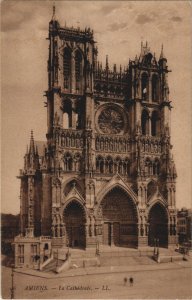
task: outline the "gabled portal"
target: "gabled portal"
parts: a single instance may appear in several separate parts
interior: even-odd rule
[[[150,246],[154,246],[155,244],[155,240],[159,240],[158,241],[159,246],[163,247],[167,247],[168,243],[168,218],[166,210],[163,206],[158,203],[155,203],[150,210],[149,215],[149,230],[148,243]]]
[[[104,198],[101,202],[102,213],[103,219],[103,244],[111,246],[112,245],[118,246],[133,247],[137,246],[138,235],[137,232],[137,213],[135,205],[133,201],[125,191],[118,187],[116,187],[106,194]]]
[[[72,200],[67,206],[64,211],[64,221],[66,226],[66,230],[68,245],[69,247],[78,248],[85,248],[85,244],[86,240],[85,235],[85,226],[86,218],[84,209],[80,203],[78,201]]]

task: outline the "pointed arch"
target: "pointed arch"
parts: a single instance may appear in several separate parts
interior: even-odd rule
[[[83,205],[77,200],[73,199],[66,205],[63,211],[63,218],[66,228],[66,233],[69,247],[81,248],[85,248],[86,244],[86,237],[85,226],[87,218],[85,209]]]
[[[137,207],[134,202],[132,198],[128,194],[120,185],[116,185],[110,189],[104,196],[100,202],[98,210],[102,216],[103,224],[103,244],[109,245],[113,244],[117,246],[129,246],[127,247],[137,246],[138,240],[138,228],[137,230],[138,216]]]
[[[69,47],[65,47],[64,49],[63,56],[63,67],[64,83],[64,89],[70,90],[71,86],[71,60],[72,56],[71,55],[71,51]]]
[[[148,213],[149,233],[148,238],[148,244],[152,246],[154,246],[154,242],[158,243],[159,246],[163,247],[167,247],[168,243],[168,212],[164,204],[160,201],[156,201],[156,202],[152,204],[149,208]]]
[[[100,155],[96,157],[96,171],[102,174],[104,173],[104,158]]]
[[[145,110],[142,111],[141,120],[142,134],[145,135],[149,135],[149,112],[148,114],[147,110],[143,109]]]
[[[153,74],[152,79],[152,101],[154,102],[158,102],[159,90],[159,79],[157,74]]]
[[[80,53],[79,49],[75,51],[75,75],[76,85],[76,89],[78,92],[81,88],[82,72],[82,62],[83,60],[81,52]]]
[[[158,135],[160,131],[159,124],[159,115],[158,110],[157,112],[156,110],[152,112],[151,121],[151,135],[154,136]]]
[[[74,187],[75,187],[78,192],[84,197],[83,187],[82,186],[77,178],[72,178],[70,179],[66,182],[65,183],[63,190],[64,196],[66,197]]]
[[[68,129],[72,127],[72,103],[70,99],[66,99],[65,101],[64,99],[63,108],[63,127],[64,129]]]
[[[158,176],[160,173],[160,162],[158,158],[155,158],[154,162],[153,163],[153,175]]]
[[[135,204],[136,207],[137,205],[137,196],[131,188],[125,184],[123,180],[120,178],[123,178],[119,175],[115,175],[105,187],[105,189],[102,187],[97,195],[97,203],[99,204],[101,201],[109,191],[116,187],[118,187],[124,190],[132,200]]]
[[[149,78],[148,74],[145,72],[143,72],[141,76],[141,91],[142,99],[146,101],[148,100],[148,96]]]
[[[66,152],[64,155],[64,170],[67,171],[72,171],[73,169],[73,161],[72,154],[70,152]]]

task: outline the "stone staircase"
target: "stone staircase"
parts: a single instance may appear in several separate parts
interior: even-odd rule
[[[120,247],[105,247],[101,246],[99,250],[99,255],[96,255],[96,249],[90,248],[86,250],[76,249],[69,249],[70,257],[70,261],[66,270],[69,269],[84,268],[104,266],[123,266],[146,265],[150,265],[158,263],[153,259],[153,254],[154,249],[152,247],[148,247],[140,249],[131,249]],[[42,270],[44,272],[54,272],[65,263],[66,259],[66,255],[68,252],[68,248],[61,248],[55,251],[53,258]],[[162,262],[173,261],[179,259],[178,254],[174,250],[170,249],[166,249],[160,248],[159,251],[162,258]],[[171,256],[173,259],[171,260],[167,259]]]
[[[53,258],[47,265],[42,268],[42,271],[45,272],[55,272],[57,267],[59,267],[63,265],[64,261],[64,260]]]
[[[188,260],[188,258],[182,254],[178,252],[175,251],[174,248],[169,248],[171,249],[160,249],[158,254],[157,251],[153,254],[153,258],[156,262],[161,263],[175,262],[176,261]]]
[[[154,250],[150,248],[136,249],[129,249],[117,247],[114,247],[110,249],[108,248],[101,248],[100,253],[100,262],[101,266],[114,266],[135,265],[148,264],[152,264],[156,263],[152,260],[153,251]]]

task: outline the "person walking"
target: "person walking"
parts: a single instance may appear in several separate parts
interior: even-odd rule
[[[125,277],[124,280],[124,285],[128,284],[127,283],[127,277]]]
[[[134,283],[133,277],[130,277],[129,280],[130,286],[133,286],[133,281]]]

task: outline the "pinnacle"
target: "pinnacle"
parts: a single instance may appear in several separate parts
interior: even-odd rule
[[[30,144],[29,151],[30,154],[35,154],[35,147],[33,134],[33,130],[31,130]]]

